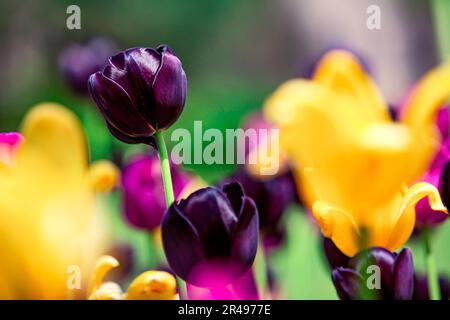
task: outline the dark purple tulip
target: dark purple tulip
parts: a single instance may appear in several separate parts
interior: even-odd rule
[[[409,300],[413,298],[414,278],[414,271],[412,255],[408,248],[403,249],[399,254],[393,253],[383,248],[375,247],[359,253],[350,260],[347,267],[337,267],[332,272],[332,279],[339,297],[341,300],[351,300],[368,298],[372,299],[395,300]],[[380,272],[380,289],[373,288],[369,289],[367,285],[367,278],[374,275],[373,271],[368,271],[369,265],[378,265]]]
[[[138,156],[134,158],[124,167],[122,175],[123,199],[123,212],[128,223],[135,227],[145,229],[151,231],[160,225],[166,207],[160,165],[159,159],[155,154],[148,156]],[[171,168],[173,187],[175,197],[178,197],[190,181],[190,177],[186,174],[182,172],[172,164]]]
[[[348,257],[339,250],[331,239],[324,237],[322,237],[322,243],[325,256],[332,270],[333,269],[339,267],[345,267],[348,265],[350,258]]]
[[[164,249],[169,265],[175,273],[190,284],[200,287],[219,287],[232,282],[243,276],[252,266],[256,253],[258,242],[258,215],[256,207],[252,199],[245,195],[239,183],[232,183],[225,186],[222,191],[212,187],[203,188],[191,194],[188,198],[177,203],[173,203],[165,213],[162,224],[162,237]]]
[[[160,46],[156,49],[150,48],[133,48],[120,52],[114,56],[110,57],[102,72],[97,72],[89,77],[89,90],[92,97],[105,119],[108,127],[113,135],[120,140],[127,143],[140,143],[153,144],[152,135],[157,131],[166,129],[178,119],[184,107],[186,96],[186,76],[180,61],[167,46]]]
[[[283,174],[265,179],[260,179],[248,173],[245,167],[240,167],[234,175],[222,182],[222,185],[228,182],[235,181],[239,182],[242,186],[246,195],[254,200],[258,210],[259,216],[260,230],[263,236],[266,247],[275,247],[281,243],[284,237],[285,229],[280,220],[283,214],[289,205],[298,201],[295,184],[291,173],[289,170]]]
[[[84,44],[76,43],[70,45],[63,50],[60,55],[58,61],[59,68],[67,81],[74,91],[83,95],[88,93],[88,80],[90,75],[103,69],[104,63],[117,49],[116,45],[111,40],[104,38],[94,38]]]
[[[413,300],[429,300],[429,294],[427,276],[420,274],[416,274],[414,278],[414,289]],[[445,276],[440,276],[439,279],[440,290],[441,296],[441,300],[450,300],[450,282]]]

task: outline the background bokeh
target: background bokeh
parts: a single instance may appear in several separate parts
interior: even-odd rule
[[[142,147],[129,147],[117,142],[111,142],[107,130],[90,100],[72,93],[58,69],[58,56],[62,49],[71,43],[84,41],[99,36],[110,38],[116,42],[121,49],[136,46],[156,46],[161,43],[168,44],[181,59],[188,78],[188,97],[184,113],[175,126],[192,129],[193,120],[202,120],[204,128],[236,128],[247,113],[260,108],[265,98],[282,82],[293,77],[308,75],[315,61],[325,50],[335,47],[343,47],[352,50],[362,58],[391,105],[395,105],[403,98],[419,76],[446,56],[446,48],[438,38],[450,35],[442,31],[442,24],[449,20],[439,10],[439,1],[417,0],[260,0],[256,1],[226,0],[206,0],[184,1],[179,0],[85,1],[64,0],[20,1],[2,0],[0,4],[0,131],[17,130],[23,116],[32,105],[42,101],[60,102],[75,111],[81,118],[89,140],[92,159],[104,158],[113,147],[130,154]],[[318,233],[307,216],[298,213],[299,209],[295,207],[285,216],[288,221],[288,240],[285,247],[274,256],[275,271],[279,274],[287,298],[337,298],[322,254]],[[122,222],[118,212],[119,199],[117,195],[105,202],[110,207],[118,241],[129,242],[137,249],[138,263],[143,267],[151,254],[145,235],[130,229]],[[450,255],[445,245],[450,239],[450,227],[447,223],[438,233],[436,240],[439,271],[450,273]],[[212,183],[233,170],[232,166],[193,165],[188,168]],[[66,7],[75,3],[81,7],[81,30],[67,30],[66,25]],[[366,26],[366,9],[372,3],[381,7],[381,30],[368,30]],[[423,263],[421,250],[416,249],[415,262],[420,268]]]

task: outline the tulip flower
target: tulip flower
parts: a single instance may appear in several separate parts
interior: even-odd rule
[[[88,93],[88,80],[90,75],[103,69],[104,61],[116,51],[116,45],[111,40],[104,38],[95,38],[83,44],[77,43],[71,44],[63,50],[59,56],[58,62],[59,68],[65,79],[75,92],[83,95]]]
[[[11,166],[0,166],[0,234],[3,239],[0,243],[0,299],[65,299],[77,296],[78,289],[69,289],[67,283],[69,275],[67,271],[70,266],[79,266],[81,271],[81,283],[84,283],[84,270],[88,270],[94,262],[94,258],[106,249],[108,245],[102,208],[98,204],[96,194],[101,191],[109,191],[116,183],[118,173],[116,168],[108,161],[99,161],[89,166],[85,139],[81,126],[72,112],[57,104],[45,103],[32,108],[23,121],[21,132],[24,139],[16,151]]]
[[[398,254],[394,253],[382,248],[372,248],[359,253],[350,260],[347,267],[338,267],[333,270],[332,275],[332,279],[340,300],[350,300],[361,299],[366,297],[375,299],[392,300],[409,300],[413,297],[414,279],[414,271],[412,255],[408,248],[404,249]],[[379,270],[378,275],[376,270]]]
[[[162,236],[164,249],[169,265],[176,274],[190,284],[201,287],[216,287],[228,284],[242,277],[251,267],[255,257],[258,243],[258,215],[256,207],[252,199],[246,196],[238,183],[233,183],[223,186],[223,190],[211,187],[201,189],[193,193],[187,198],[171,205],[164,216],[162,224]]]
[[[124,212],[126,219],[132,226],[152,231],[160,225],[162,217],[166,209],[160,163],[156,154],[149,156],[138,156],[134,158],[124,167],[122,175],[123,198]],[[193,179],[172,164],[171,169],[173,182],[174,194],[177,199],[180,196]]]
[[[290,171],[275,176],[262,179],[252,175],[247,171],[245,167],[241,167],[230,177],[225,179],[222,185],[233,181],[240,182],[246,195],[254,201],[258,210],[260,230],[262,234],[264,242],[267,247],[271,247],[276,246],[282,242],[284,235],[284,227],[281,223],[282,214],[284,213],[288,206],[296,202],[297,199],[294,180]]]
[[[134,48],[123,51],[109,58],[108,62],[101,72],[97,72],[89,77],[89,90],[92,97],[106,121],[108,128],[115,137],[127,143],[152,143],[155,132],[166,129],[176,121],[182,112],[186,97],[186,76],[180,61],[167,46],[160,46],[156,49],[148,48]]]
[[[132,281],[125,294],[117,283],[113,282],[103,282],[104,276],[113,268],[119,267],[119,263],[114,257],[106,255],[99,258],[97,261],[92,274],[88,290],[88,296],[89,300],[174,300],[178,298],[176,292],[176,283],[175,279],[170,273],[163,271],[147,271],[141,274]]]
[[[432,210],[446,212],[435,186],[423,182],[407,187],[424,174],[438,147],[440,138],[435,123],[435,114],[450,94],[450,65],[444,65],[428,73],[416,86],[406,102],[398,121],[392,121],[387,106],[372,80],[351,53],[337,49],[326,54],[317,66],[311,80],[295,79],[282,84],[267,100],[264,107],[266,118],[280,129],[280,142],[294,168],[295,176],[303,201],[312,212],[321,229],[324,236],[330,238],[343,253],[351,257],[364,248],[378,246],[394,251],[401,247],[411,235],[415,221],[414,205],[421,199],[427,196]]]

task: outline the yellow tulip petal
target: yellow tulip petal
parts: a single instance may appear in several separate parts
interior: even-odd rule
[[[397,222],[395,226],[392,230],[387,242],[387,247],[392,250],[395,250],[401,247],[408,239],[413,231],[415,220],[415,213],[414,208],[418,201],[419,201],[427,196],[431,208],[435,211],[440,211],[446,213],[448,213],[442,202],[439,192],[435,186],[425,182],[420,182],[415,184],[407,190],[403,198],[401,206],[397,214]]]
[[[127,300],[174,300],[176,293],[176,282],[174,277],[170,273],[162,271],[155,271],[147,271],[136,277],[130,285],[124,297]]]
[[[111,269],[119,266],[118,260],[111,256],[106,255],[99,258],[96,263],[94,267],[93,273],[92,273],[88,288],[88,295],[90,296],[98,290],[102,284],[105,276]]]
[[[416,129],[421,129],[427,126],[433,126],[435,122],[436,111],[446,102],[450,95],[450,64],[445,64],[430,71],[417,83],[415,87],[404,106],[403,112],[401,115],[401,120],[406,124]]]
[[[326,86],[332,90],[342,95],[346,95],[355,100],[359,108],[363,111],[365,116],[372,121],[388,121],[390,118],[385,102],[377,87],[358,62],[358,59],[350,52],[343,50],[333,50],[324,55],[317,67],[313,76],[313,80]]]
[[[347,256],[353,256],[359,249],[360,231],[355,221],[349,213],[342,209],[320,201],[316,201],[313,205],[313,215],[319,225],[324,236],[331,239],[338,248]]]
[[[122,291],[120,287],[117,283],[111,282],[108,282],[101,284],[99,288],[91,294],[88,298],[88,300],[120,300],[122,297]]]
[[[83,174],[87,167],[87,147],[83,131],[81,125],[75,115],[70,111],[59,104],[51,103],[43,103],[33,107],[31,111],[27,114],[22,124],[22,131],[24,138],[24,145],[18,157],[32,159],[36,167],[38,164],[44,164],[64,173],[64,179],[67,180],[80,178]],[[33,164],[28,163],[31,167]]]
[[[94,191],[105,192],[110,191],[117,184],[119,176],[119,170],[115,165],[108,161],[104,160],[101,160],[96,162],[91,165],[88,172],[89,184]]]

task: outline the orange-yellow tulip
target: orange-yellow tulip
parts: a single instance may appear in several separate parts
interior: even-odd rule
[[[96,192],[110,190],[116,183],[118,171],[110,162],[102,161],[89,165],[85,138],[80,124],[73,113],[58,104],[46,103],[34,107],[27,115],[22,125],[23,140],[10,164],[0,166],[0,299],[64,299],[72,297],[77,290],[68,286],[71,266],[78,266],[81,271],[80,278],[92,267],[96,259],[106,248],[105,230],[100,206],[96,198]]]
[[[420,183],[408,188],[426,169],[439,144],[439,136],[434,121],[435,113],[450,94],[450,65],[441,66],[430,72],[418,82],[404,107],[399,122],[391,121],[386,103],[374,83],[351,53],[340,49],[328,53],[321,59],[311,80],[295,79],[282,84],[267,100],[264,107],[265,115],[272,123],[279,127],[281,144],[295,168],[299,191],[306,204],[312,211],[324,235],[332,239],[338,248],[348,256],[352,256],[361,249],[378,245],[393,251],[402,246],[411,235],[415,222],[414,204],[426,195],[435,210],[445,211],[438,192],[432,185]]]

